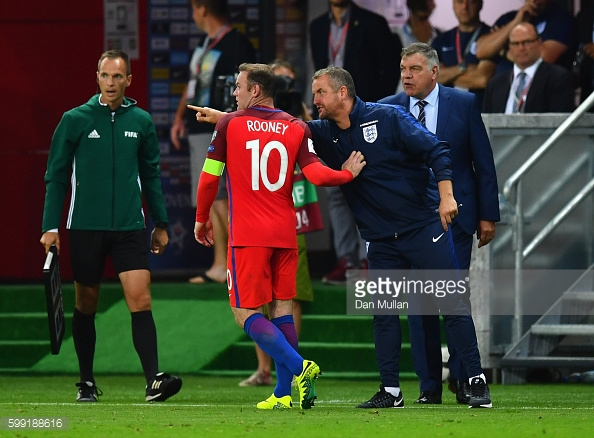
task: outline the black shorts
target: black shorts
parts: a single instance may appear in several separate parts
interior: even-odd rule
[[[144,269],[149,270],[149,243],[146,229],[129,231],[105,231],[69,230],[69,237],[70,255],[74,281],[86,285],[94,285],[99,283],[103,274],[106,259],[109,256],[117,274],[132,270]]]

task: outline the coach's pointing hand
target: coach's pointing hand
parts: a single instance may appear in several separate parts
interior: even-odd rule
[[[204,122],[214,124],[216,124],[222,115],[226,114],[226,113],[218,110],[207,107],[200,107],[191,105],[187,105],[188,108],[197,111],[196,118],[197,122]]]

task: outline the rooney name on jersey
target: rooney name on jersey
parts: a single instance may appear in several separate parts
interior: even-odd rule
[[[261,132],[273,132],[279,134],[283,134],[289,125],[285,123],[273,121],[255,120],[248,120],[246,121],[248,131]]]

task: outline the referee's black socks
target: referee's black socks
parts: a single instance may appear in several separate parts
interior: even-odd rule
[[[95,318],[95,313],[87,315],[82,313],[75,307],[72,320],[72,334],[76,353],[78,358],[81,381],[90,381],[95,383],[93,373],[93,367],[96,339],[96,333],[94,320]]]
[[[156,328],[151,310],[137,312],[131,313],[132,333],[133,343],[141,362],[147,383],[151,381],[159,371],[158,370],[157,336]]]

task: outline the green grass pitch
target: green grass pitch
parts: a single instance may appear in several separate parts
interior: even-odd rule
[[[96,382],[104,394],[98,403],[75,403],[77,376],[0,375],[0,415],[2,422],[0,437],[187,437],[371,437],[375,436],[418,437],[578,437],[592,436],[594,429],[594,384],[519,385],[513,386],[490,385],[494,409],[469,409],[455,403],[454,396],[445,390],[443,405],[429,406],[413,405],[418,393],[417,381],[402,381],[405,409],[362,410],[354,408],[357,404],[368,399],[377,391],[378,383],[370,380],[334,380],[321,376],[317,384],[318,399],[312,410],[259,411],[254,405],[271,394],[273,387],[241,388],[237,386],[239,378],[183,375],[183,387],[179,394],[163,403],[144,403],[144,379],[138,375],[99,375]],[[68,418],[68,430],[7,429],[7,418],[58,418]],[[298,395],[294,389],[293,400]]]

